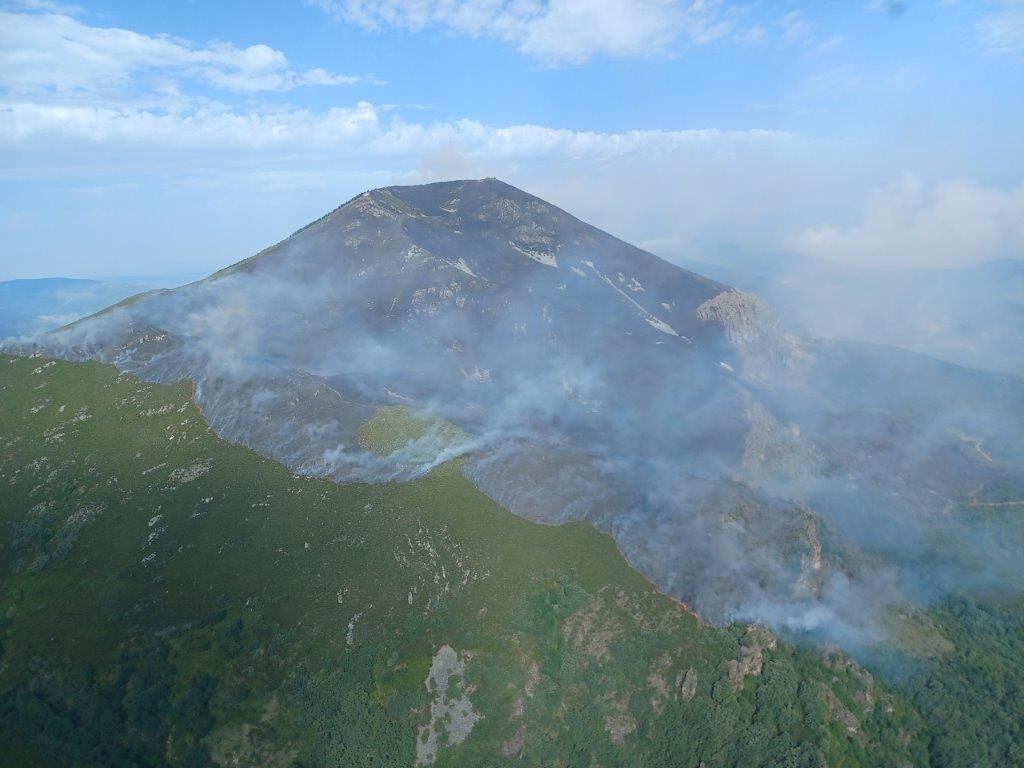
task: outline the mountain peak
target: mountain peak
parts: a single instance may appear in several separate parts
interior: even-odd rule
[[[482,221],[496,219],[504,223],[511,223],[527,214],[572,218],[568,214],[551,204],[497,178],[490,177],[478,180],[468,179],[436,182],[419,185],[402,185],[377,188],[358,196],[346,204],[381,216],[389,215],[371,205],[370,201],[391,209],[391,213],[416,217],[436,217],[448,219],[455,217],[474,217]]]
[[[404,190],[417,191],[421,190],[426,193],[437,193],[444,194],[458,189],[471,190],[478,190],[482,192],[499,193],[509,192],[519,195],[532,197],[522,190],[494,176],[477,179],[452,179],[420,184],[400,185],[391,185],[370,190],[370,192],[385,191],[400,195]]]

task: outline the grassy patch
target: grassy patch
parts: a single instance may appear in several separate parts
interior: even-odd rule
[[[414,411],[404,406],[385,406],[377,409],[373,417],[360,426],[358,433],[359,445],[381,455],[390,455],[401,449],[418,442],[425,442],[419,453],[429,450],[439,451],[453,446],[465,440],[465,435],[456,425],[423,412]]]

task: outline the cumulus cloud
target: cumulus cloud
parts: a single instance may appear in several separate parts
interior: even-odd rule
[[[444,27],[461,34],[490,37],[515,43],[522,52],[550,64],[580,64],[597,55],[632,56],[662,53],[678,40],[695,45],[702,45],[727,36],[735,29],[739,14],[720,0],[533,0],[309,0],[334,18],[375,31],[389,26],[417,31],[432,26]]]
[[[0,153],[6,178],[91,178],[96,185],[67,193],[83,196],[69,204],[69,218],[81,211],[81,226],[91,228],[106,220],[124,222],[141,199],[159,199],[161,210],[173,203],[198,228],[206,220],[207,253],[257,246],[366,187],[456,176],[499,176],[560,201],[634,239],[682,240],[727,218],[731,228],[737,204],[768,221],[777,210],[761,216],[749,194],[763,195],[759,174],[798,139],[785,133],[760,130],[637,130],[598,132],[530,124],[492,125],[478,120],[410,121],[366,100],[319,109],[196,94],[178,83],[188,77],[227,90],[278,89],[301,82],[331,83],[336,76],[320,68],[298,72],[283,53],[265,46],[242,48],[223,42],[200,47],[180,39],[91,26],[66,14],[5,13],[0,23]],[[34,219],[19,222],[9,217],[0,222],[15,262],[26,263],[24,253],[64,251],[61,233],[41,235]],[[269,206],[257,227],[224,227],[224,217],[184,208],[203,196],[215,196],[222,213],[239,200]],[[596,189],[611,190],[621,185],[648,192],[623,196],[613,217]],[[717,5],[694,4],[683,9],[692,21],[720,10]],[[556,6],[541,24],[553,24],[570,9]],[[111,174],[126,174],[126,187],[110,187]],[[103,225],[107,245],[122,226]],[[710,26],[699,39],[718,34]]]
[[[283,52],[261,44],[241,48],[227,42],[215,42],[204,47],[185,40],[165,35],[147,35],[123,29],[92,26],[64,13],[23,13],[0,11],[0,87],[13,94],[104,92],[129,85],[134,78],[147,74],[195,79],[221,89],[240,92],[282,91],[306,85],[346,85],[360,82],[360,77],[332,73],[320,68],[295,70]]]
[[[952,268],[999,258],[1018,257],[1024,252],[1024,186],[1006,190],[986,187],[970,181],[957,181],[928,185],[913,177],[907,177],[898,184],[874,192],[869,198],[861,222],[845,227],[826,224],[805,231],[798,238],[797,249],[807,254],[850,265],[878,267]]]

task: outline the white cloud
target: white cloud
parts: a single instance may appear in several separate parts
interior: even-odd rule
[[[297,149],[349,146],[357,138],[375,138],[379,133],[377,110],[364,101],[347,108],[334,108],[321,113],[292,109],[257,112],[235,112],[218,105],[198,107],[176,112],[134,106],[116,107],[70,104],[46,104],[27,102],[0,103],[0,147],[15,148],[41,143],[55,149],[83,143],[111,147],[129,156],[133,149],[180,149],[229,150],[235,148],[256,149],[270,147]]]
[[[335,18],[373,30],[390,27],[418,30],[431,26],[441,26],[462,34],[491,37],[515,43],[521,51],[550,64],[581,64],[596,55],[625,56],[649,55],[664,52],[679,39],[691,44],[702,45],[727,36],[734,29],[738,12],[725,6],[722,0],[531,0],[308,0]]]
[[[850,265],[884,268],[950,268],[1024,254],[1024,186],[1003,190],[982,186],[970,181],[947,182],[929,186],[912,177],[907,177],[897,185],[877,191],[870,196],[860,223],[847,227],[824,225],[805,231],[795,245],[803,253]]]
[[[787,13],[780,19],[779,23],[782,29],[784,39],[788,42],[792,43],[805,41],[810,38],[812,31],[812,26],[801,10],[795,10]]]
[[[298,154],[311,152],[370,153],[378,157],[419,156],[455,144],[465,153],[494,158],[560,156],[575,160],[641,156],[704,145],[782,140],[787,134],[758,130],[734,131],[704,130],[640,130],[612,133],[577,131],[527,124],[496,128],[470,119],[429,124],[409,122],[396,118],[384,125],[379,109],[368,102],[316,112],[292,108],[245,112],[233,111],[222,105],[195,106],[177,112],[140,106],[113,107],[89,105],[22,102],[0,102],[0,150],[18,150],[27,153],[34,148],[78,147],[85,144],[129,154],[134,150],[213,150],[218,151],[266,149]]]
[[[976,30],[984,46],[991,52],[1003,54],[1010,54],[1024,52],[1024,0],[1003,0],[999,11],[984,16],[976,23]]]
[[[0,11],[0,87],[14,94],[108,92],[128,86],[138,77],[147,74],[174,78],[181,77],[199,80],[218,88],[236,91],[281,91],[305,85],[344,85],[360,81],[358,77],[334,74],[319,68],[301,71],[292,68],[285,54],[266,45],[258,44],[242,48],[221,41],[201,48],[188,41],[164,35],[151,36],[124,29],[90,26],[69,15],[54,13],[15,13]]]

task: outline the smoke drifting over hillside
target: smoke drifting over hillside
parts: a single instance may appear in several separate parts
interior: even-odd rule
[[[838,266],[834,263],[789,252],[756,252],[734,247],[704,245],[686,254],[673,250],[670,260],[746,291],[752,291],[766,299],[787,325],[807,336],[864,341],[894,345],[969,367],[1012,373],[1018,376],[1024,374],[1024,260],[1004,259],[953,269],[915,270],[888,270]]]
[[[404,480],[459,455],[466,473],[481,489],[520,515],[547,522],[586,519],[612,534],[632,564],[710,621],[755,620],[858,647],[888,637],[895,605],[924,603],[952,589],[1017,589],[1024,570],[1018,514],[1024,510],[1024,388],[1015,377],[980,373],[888,347],[800,339],[761,300],[663,262],[507,185],[490,180],[379,190],[359,197],[269,250],[199,283],[146,296],[37,341],[44,353],[107,360],[146,379],[196,381],[196,397],[217,432],[282,461],[297,472],[330,476],[340,481]],[[462,437],[435,428],[387,457],[361,447],[357,431],[382,405],[404,405],[454,422]]]

